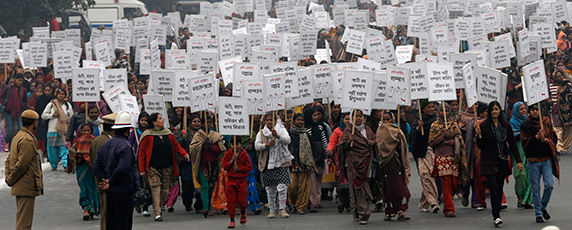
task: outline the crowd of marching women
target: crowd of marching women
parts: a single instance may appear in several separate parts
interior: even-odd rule
[[[397,111],[375,109],[368,115],[358,108],[343,113],[339,102],[316,100],[310,104],[286,110],[251,116],[252,128],[250,136],[229,136],[218,134],[217,117],[214,113],[191,113],[188,107],[169,107],[167,123],[161,114],[141,111],[135,128],[130,131],[128,141],[136,157],[140,188],[134,198],[136,212],[162,222],[164,211],[173,212],[179,195],[187,212],[195,211],[206,218],[218,213],[228,213],[231,222],[228,228],[234,228],[236,209],[240,210],[240,224],[246,224],[247,212],[272,218],[320,212],[320,200],[337,200],[338,211],[352,213],[353,221],[366,225],[372,212],[385,212],[384,221],[411,219],[406,213],[411,195],[408,185],[411,173],[418,173],[422,189],[420,203],[413,205],[423,212],[443,213],[445,217],[456,217],[453,197],[461,197],[463,206],[470,206],[478,211],[491,209],[495,226],[502,224],[500,210],[508,207],[503,190],[505,179],[513,175],[518,208],[533,209],[536,223],[551,219],[547,209],[553,188],[553,176],[559,178],[558,157],[566,153],[572,142],[572,43],[568,38],[572,33],[568,23],[560,22],[558,30],[557,51],[543,57],[551,97],[539,104],[529,105],[524,102],[521,66],[513,59],[510,67],[500,70],[508,76],[505,102],[476,103],[468,108],[462,91],[457,91],[458,99],[439,103],[426,100],[415,101],[409,106],[400,106]],[[106,200],[93,169],[99,148],[111,135],[114,118],[105,100],[95,103],[73,103],[71,81],[64,82],[54,77],[53,66],[32,70],[26,69],[18,62],[4,67],[7,73],[0,94],[1,108],[0,132],[5,151],[9,151],[12,137],[21,127],[21,112],[28,109],[35,110],[40,116],[38,128],[35,133],[42,154],[47,157],[53,171],[57,171],[60,160],[66,173],[75,173],[81,191],[79,195],[84,221],[99,216],[105,229]],[[149,83],[149,75],[140,74],[133,52],[116,50],[111,68],[128,68],[128,91],[136,97],[141,108]],[[338,26],[318,32],[318,49],[330,45],[332,63],[355,62],[358,56],[367,60],[367,54],[346,56],[341,39],[346,27]],[[418,39],[406,36],[407,26],[395,26],[391,29],[369,26],[380,31],[396,45],[416,45],[411,60],[419,53]],[[164,67],[165,49],[185,49],[192,34],[187,28],[180,28],[178,36],[170,36],[161,48],[161,62]],[[221,82],[219,96],[233,96],[232,84]],[[317,61],[312,57],[297,62],[299,66],[314,66]],[[335,183],[323,183],[326,174],[335,174]],[[515,31],[504,30],[500,33],[491,33],[488,38]],[[232,15],[237,18],[252,19],[253,15]],[[360,4],[363,9],[374,8],[369,4]]]

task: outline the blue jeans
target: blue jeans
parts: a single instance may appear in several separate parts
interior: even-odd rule
[[[549,202],[552,193],[553,187],[552,163],[549,158],[546,162],[538,162],[534,163],[529,161],[528,164],[528,169],[533,197],[534,206],[535,212],[536,217],[542,217],[542,211],[540,210],[545,210]],[[540,194],[540,184],[541,176],[543,177],[544,187],[544,191],[541,199]]]
[[[13,133],[14,131],[14,122],[17,122],[18,131],[22,128],[22,124],[21,117],[19,116],[15,118],[12,118],[10,113],[5,113],[6,127],[7,132],[4,138],[6,142],[6,143],[10,144],[13,138],[12,132]]]

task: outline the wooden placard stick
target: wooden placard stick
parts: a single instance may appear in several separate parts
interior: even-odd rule
[[[420,101],[421,100],[417,99],[418,108],[420,109],[418,109],[419,113],[418,111],[419,115],[419,120],[422,121],[422,113],[421,109],[422,110],[421,106]],[[424,129],[422,127],[421,131],[421,134],[424,135]]]
[[[444,120],[446,129],[448,129],[447,114],[445,103],[446,103],[443,99],[442,103],[444,116]]]

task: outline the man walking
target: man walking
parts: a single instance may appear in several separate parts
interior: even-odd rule
[[[22,85],[25,76],[21,73],[17,73],[14,78],[14,83],[6,87],[4,91],[0,95],[0,102],[5,108],[5,115],[7,132],[5,138],[7,145],[10,145],[13,137],[14,127],[17,123],[17,130],[20,130],[22,126],[21,116],[20,115],[28,106],[28,102],[27,91]]]
[[[5,163],[5,181],[7,185],[11,187],[11,194],[16,197],[17,208],[16,221],[16,230],[25,230],[32,229],[32,225],[34,212],[35,197],[43,194],[43,175],[41,165],[40,157],[38,153],[38,149],[37,140],[33,133],[37,127],[37,120],[39,116],[34,110],[27,110],[21,113],[23,128],[14,136],[9,155]]]
[[[126,111],[122,111],[117,114],[114,125],[111,129],[115,129],[115,135],[110,139],[101,145],[96,158],[93,169],[96,176],[100,183],[100,188],[106,191],[106,230],[127,230],[132,229],[134,202],[133,197],[139,186],[138,183],[137,161],[131,146],[128,141],[129,132],[132,126],[129,113]]]

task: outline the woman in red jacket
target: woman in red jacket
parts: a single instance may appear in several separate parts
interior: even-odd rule
[[[170,186],[171,176],[178,177],[178,172],[177,167],[175,153],[184,158],[184,160],[189,161],[189,156],[176,140],[169,129],[164,128],[164,118],[158,113],[153,113],[148,118],[148,122],[154,128],[145,130],[142,135],[138,155],[140,176],[147,176],[152,193],[153,207],[155,215],[155,221],[162,221],[160,203],[167,197]]]
[[[248,190],[246,178],[252,169],[252,165],[248,154],[245,150],[241,148],[241,142],[232,142],[231,145],[232,148],[226,152],[222,161],[222,168],[227,171],[227,183],[225,189],[225,193],[227,200],[228,213],[230,217],[230,223],[228,228],[235,228],[235,223],[236,205],[238,204],[240,211],[240,222],[243,226],[247,222],[246,213],[247,204],[246,199]],[[230,138],[236,140],[234,136]]]

